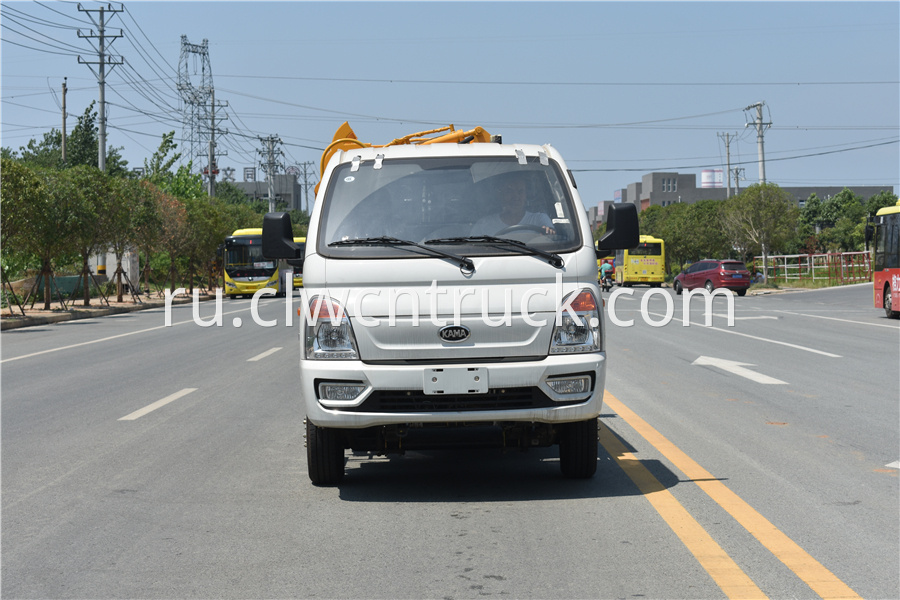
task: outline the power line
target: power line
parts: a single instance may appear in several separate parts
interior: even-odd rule
[[[716,167],[721,165],[721,163],[716,163],[712,164],[687,165],[677,166],[668,166],[652,168],[647,167],[635,168],[590,168],[572,169],[573,172],[616,172],[639,171],[670,171]],[[871,144],[850,148],[777,158],[768,158],[769,162],[793,160],[799,159],[840,153],[900,143],[900,139],[895,140]],[[732,162],[733,165],[750,164],[756,163],[757,159],[750,161],[744,161]]]
[[[453,80],[401,79],[347,78],[284,76],[237,75],[219,75],[219,78],[237,78],[283,80],[359,83],[412,84],[512,86],[557,86],[590,87],[726,87],[739,86],[743,87],[776,86],[824,86],[829,85],[845,86],[868,85],[899,85],[900,81],[846,81],[772,82],[604,82],[564,81],[520,81]]]

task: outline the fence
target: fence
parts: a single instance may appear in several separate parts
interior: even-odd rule
[[[768,276],[789,281],[811,281],[826,282],[830,285],[836,285],[867,282],[872,280],[871,254],[865,252],[853,252],[818,254],[774,255],[768,256]],[[763,272],[763,256],[755,256],[753,265],[756,272]]]

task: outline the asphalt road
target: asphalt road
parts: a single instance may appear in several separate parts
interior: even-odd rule
[[[283,300],[268,300],[260,313],[278,324],[265,329],[252,323],[248,300],[225,302],[222,327],[198,327],[188,305],[172,308],[172,327],[165,327],[162,309],[4,332],[0,338],[0,391],[2,398],[2,597],[6,598],[471,598],[489,596],[527,598],[811,598],[828,597],[900,598],[898,458],[900,453],[900,326],[871,305],[871,285],[838,289],[736,298],[734,327],[727,327],[725,299],[715,300],[711,327],[704,327],[700,299],[693,299],[689,328],[682,326],[681,298],[664,289],[647,298],[648,318],[663,319],[667,296],[673,305],[672,323],[653,328],[639,314],[646,287],[615,300],[616,317],[635,320],[631,328],[607,323],[608,368],[597,477],[588,481],[568,481],[559,475],[555,449],[523,453],[425,452],[390,458],[351,456],[342,485],[316,489],[306,478],[302,404],[296,392],[298,329],[286,327]],[[214,306],[205,302],[199,316],[208,320]]]

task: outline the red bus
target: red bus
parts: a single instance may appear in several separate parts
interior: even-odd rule
[[[896,205],[882,208],[877,212],[875,217],[873,275],[874,307],[883,308],[888,318],[900,318],[900,201]]]

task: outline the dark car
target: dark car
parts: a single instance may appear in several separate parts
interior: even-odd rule
[[[740,296],[744,296],[751,283],[751,276],[743,262],[734,260],[712,260],[706,259],[692,264],[675,278],[673,285],[676,294],[681,294],[683,290],[689,290],[704,287],[709,293],[718,288],[724,288],[732,290]]]

